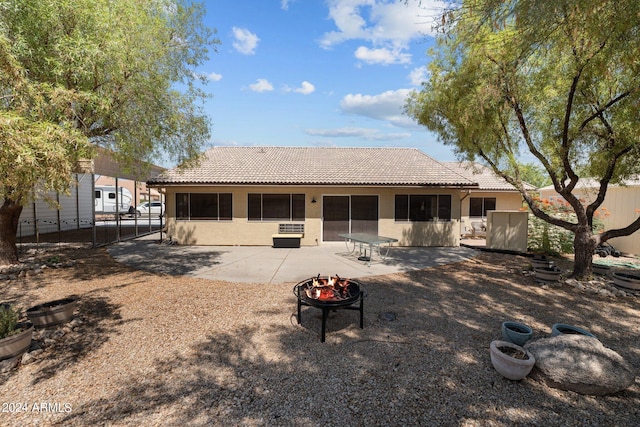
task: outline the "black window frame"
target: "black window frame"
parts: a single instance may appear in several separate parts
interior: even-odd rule
[[[220,221],[232,221],[233,217],[233,197],[232,193],[215,193],[195,192],[181,193],[175,193],[176,220],[197,220]],[[208,196],[210,198],[206,204]]]
[[[487,212],[489,211],[496,210],[497,202],[497,197],[469,197],[469,217],[476,218],[483,218],[487,217]],[[491,204],[493,205],[491,208]]]
[[[302,193],[248,193],[247,200],[247,220],[253,222],[306,221],[306,194]]]
[[[452,197],[448,194],[396,194],[394,200],[394,220],[397,222],[421,222],[446,221],[451,221],[452,217]]]

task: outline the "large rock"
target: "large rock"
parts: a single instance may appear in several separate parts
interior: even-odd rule
[[[627,362],[616,352],[607,348],[596,338],[574,334],[563,334],[553,337],[537,339],[527,343],[524,347],[534,355],[536,362],[530,376],[535,379],[541,380],[551,387],[589,395],[604,395],[619,392],[631,386],[635,381],[635,373],[631,365]]]

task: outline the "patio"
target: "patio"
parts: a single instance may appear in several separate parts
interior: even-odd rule
[[[244,283],[279,283],[296,282],[318,274],[337,274],[343,277],[358,278],[404,272],[463,261],[477,255],[479,251],[466,247],[425,247],[415,248],[395,247],[390,250],[388,257],[384,260],[374,256],[370,264],[358,260],[355,254],[348,255],[348,251],[344,243],[325,243],[319,246],[295,248],[274,248],[266,246],[180,246],[159,244],[157,234],[135,240],[119,243],[108,248],[110,255],[119,262],[140,270],[169,274]]]

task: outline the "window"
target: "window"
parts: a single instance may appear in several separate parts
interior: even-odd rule
[[[470,198],[469,213],[469,217],[487,217],[487,211],[494,210],[496,209],[496,198],[474,198]]]
[[[193,219],[222,220],[232,220],[232,197],[231,193],[176,193],[176,218],[184,220]]]
[[[395,221],[416,221],[451,220],[451,195],[395,195]]]
[[[253,221],[275,221],[279,220],[294,221],[305,221],[305,194],[268,194],[250,193],[248,196],[248,220]]]

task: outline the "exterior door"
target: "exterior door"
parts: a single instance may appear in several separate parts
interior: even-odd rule
[[[349,233],[349,220],[350,216],[349,209],[349,196],[323,196],[323,241],[341,241],[345,240],[338,235],[344,233]]]
[[[351,233],[364,233],[378,235],[378,195],[353,195],[351,198]]]
[[[323,241],[341,241],[345,240],[338,234],[351,233],[361,233],[378,234],[378,195],[354,195],[352,196],[323,196]]]

